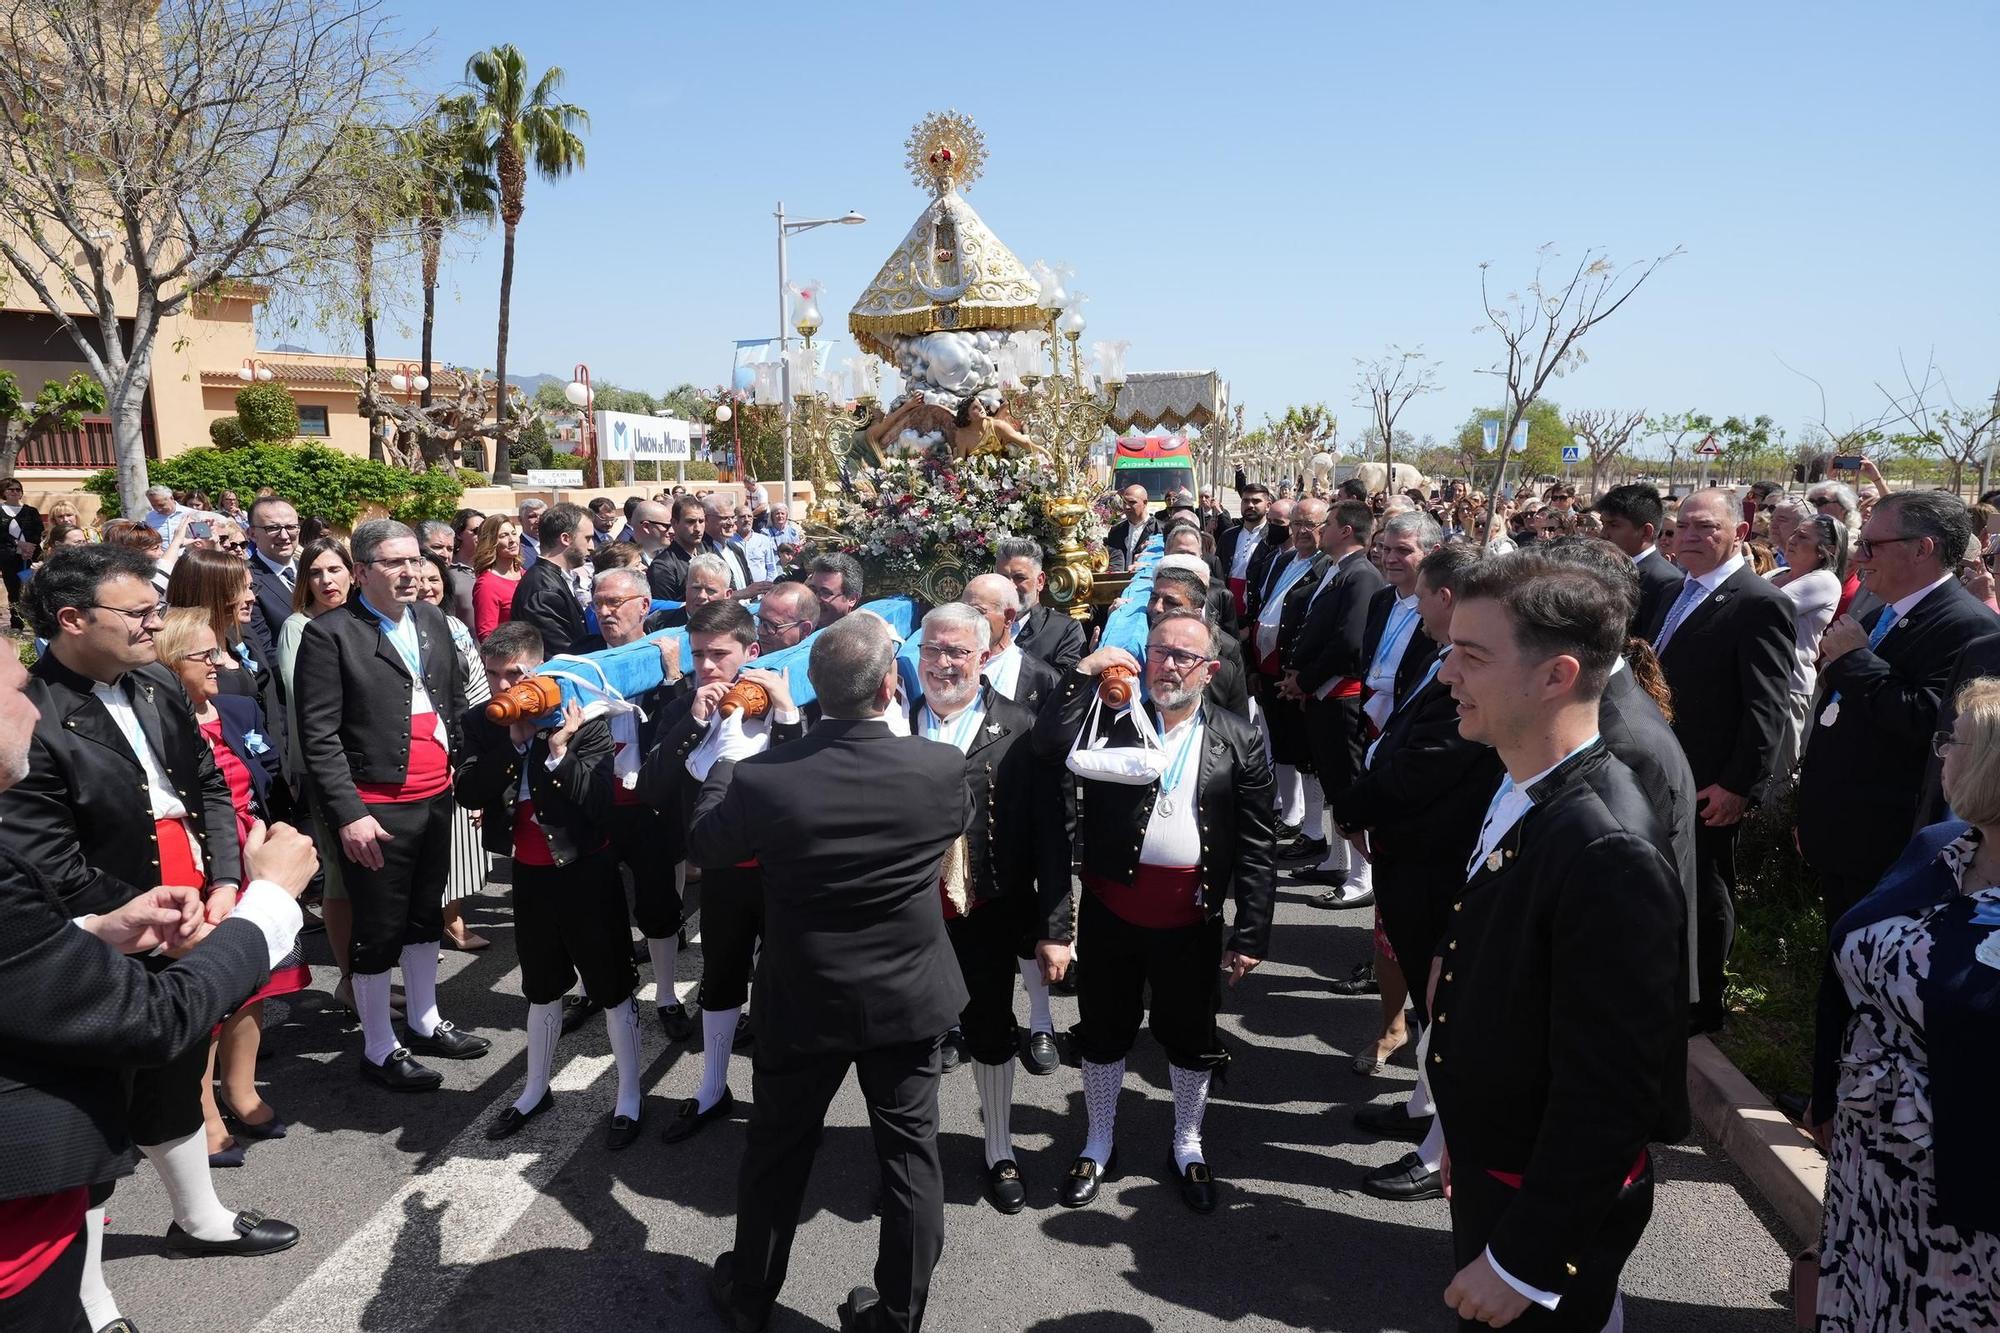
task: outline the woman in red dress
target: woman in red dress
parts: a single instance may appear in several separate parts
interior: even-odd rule
[[[525,567],[521,555],[520,527],[512,517],[502,515],[488,518],[480,527],[473,562],[476,575],[473,591],[474,635],[481,642],[500,624],[510,619],[512,602]]]

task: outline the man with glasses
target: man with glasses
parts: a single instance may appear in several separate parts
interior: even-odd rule
[[[841,551],[816,555],[808,569],[808,584],[820,605],[820,629],[833,624],[857,608],[865,595],[864,574],[858,561]]]
[[[49,648],[32,667],[28,694],[39,712],[25,778],[0,795],[0,819],[11,853],[40,870],[70,917],[112,912],[163,885],[202,889],[207,923],[220,924],[234,907],[243,876],[231,794],[172,671],[158,663],[153,640],[164,614],[144,555],[113,545],[65,547],[52,555],[29,585],[25,609]],[[175,1217],[167,1238],[172,1247],[197,1253],[259,1255],[287,1248],[299,1239],[295,1226],[222,1206],[211,1182],[201,1100],[208,1044],[199,1041],[167,1064],[134,1072],[125,1127],[163,1179]],[[170,960],[155,955],[147,967],[162,971]],[[90,1221],[101,1232],[101,1208]]]
[[[249,561],[255,605],[253,614],[271,644],[278,642],[283,626],[293,613],[294,591],[298,577],[297,562],[300,545],[300,517],[292,504],[274,495],[256,498],[250,509],[250,538],[253,549]]]
[[[355,592],[344,605],[310,622],[301,641],[294,674],[300,742],[311,800],[335,835],[353,918],[351,957],[355,1002],[364,1034],[360,1075],[392,1091],[425,1092],[442,1086],[442,1075],[415,1060],[413,1050],[446,1059],[477,1059],[491,1048],[486,1039],[461,1031],[440,1016],[437,995],[438,943],[442,935],[442,892],[448,877],[455,806],[451,793],[451,759],[462,748],[458,725],[468,707],[466,675],[442,610],[418,600],[419,571],[425,564],[414,531],[394,520],[371,520],[354,529],[351,548],[356,571]],[[390,968],[399,966],[404,980],[409,1041],[398,1041],[390,1016]]]
[[[1750,530],[1731,491],[1713,487],[1693,494],[1680,507],[1677,530],[1678,563],[1687,575],[1676,598],[1661,609],[1659,621],[1640,630],[1653,644],[1674,696],[1674,726],[1696,784],[1697,820],[1695,835],[1696,933],[1695,979],[1698,995],[1691,1019],[1693,1032],[1717,1031],[1723,1023],[1724,968],[1734,933],[1735,844],[1743,817],[1761,797],[1790,717],[1790,679],[1796,637],[1791,600],[1753,570],[1740,551]]]
[[[1080,973],[1078,1041],[1088,1123],[1087,1139],[1059,1193],[1062,1206],[1076,1208],[1091,1204],[1112,1167],[1115,1118],[1127,1058],[1150,999],[1150,1028],[1166,1053],[1175,1108],[1172,1155],[1184,1202],[1197,1213],[1213,1212],[1217,1193],[1202,1150],[1202,1125],[1212,1073],[1229,1060],[1215,1030],[1223,971],[1234,986],[1267,955],[1274,899],[1272,777],[1259,735],[1248,721],[1205,705],[1204,692],[1215,674],[1218,638],[1205,617],[1172,611],[1151,625],[1143,668],[1149,701],[1121,712],[1093,707],[1102,673],[1111,666],[1142,670],[1130,653],[1112,645],[1083,658],[1036,721],[1036,748],[1047,757],[1065,756],[1083,791],[1077,802],[1083,893],[1077,929],[1091,945],[1091,965]],[[1067,966],[1067,948],[1043,946],[1043,962],[1056,977]],[[1235,898],[1234,927],[1224,941],[1224,904]]]
[[[1961,656],[1976,656],[1967,646],[2000,632],[2000,620],[1954,576],[1962,554],[1976,542],[1973,514],[1956,497],[1940,491],[1905,491],[1884,496],[1865,522],[1853,556],[1867,587],[1881,605],[1833,620],[1820,640],[1821,708],[1809,720],[1799,779],[1798,830],[1800,850],[1819,878],[1828,923],[1835,922],[1877,883],[1905,846],[1918,806],[1927,761],[1926,740],[1940,727],[1940,707]]]
[[[802,584],[788,582],[779,584],[761,599],[757,616],[757,626],[760,652],[765,655],[794,646],[815,630],[820,612],[819,604],[811,589]]]
[[[633,539],[639,547],[644,562],[649,568],[669,542],[672,532],[672,514],[667,505],[657,501],[641,501],[632,512],[630,523],[633,531]],[[682,600],[678,597],[667,600]]]

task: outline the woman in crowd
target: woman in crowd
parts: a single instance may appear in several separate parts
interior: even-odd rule
[[[473,590],[478,576],[473,564],[479,530],[484,520],[482,511],[470,508],[461,508],[454,513],[451,523],[454,536],[453,554],[448,568],[446,610],[470,629],[474,619]]]
[[[490,941],[468,930],[463,921],[463,900],[484,890],[489,866],[477,823],[478,812],[455,808],[450,870],[443,901],[443,948],[472,952],[488,948]],[[446,621],[465,673],[468,702],[480,708],[492,697],[477,645],[469,629],[447,610]],[[419,599],[442,608],[446,597],[448,565],[434,554],[427,554],[424,568],[419,571]]]
[[[255,605],[248,564],[241,558],[218,551],[198,548],[188,551],[176,565],[167,585],[167,601],[171,606],[198,608],[205,612],[223,654],[219,676],[222,692],[260,700],[274,680],[275,649],[263,643],[252,621]]]
[[[82,522],[79,511],[75,503],[67,499],[60,499],[51,503],[47,512],[44,516],[46,524],[51,527],[59,523],[66,523],[85,530],[88,540],[96,540],[96,534]]]
[[[303,756],[299,748],[294,670],[306,623],[343,605],[352,591],[354,572],[345,544],[335,539],[323,538],[305,544],[299,552],[292,614],[281,627],[277,649],[277,667],[289,711],[285,770],[296,775],[303,772]],[[334,997],[350,1011],[354,1009],[349,968],[353,913],[341,876],[337,842],[317,810],[311,813],[311,831],[320,852],[320,866],[324,881],[322,911],[330,951],[340,974]]]
[[[1795,652],[1790,674],[1790,726],[1781,741],[1775,773],[1788,776],[1801,752],[1813,693],[1816,685],[1820,638],[1835,616],[1848,563],[1847,529],[1830,517],[1816,513],[1790,530],[1785,549],[1787,567],[1772,574],[1771,583],[1784,591],[1794,604]]]
[[[483,641],[497,626],[511,618],[511,606],[524,566],[522,562],[519,525],[511,515],[497,515],[481,523],[473,562],[477,575],[474,587],[474,631],[476,638]]]
[[[1819,514],[1827,516],[1846,528],[1847,543],[1850,549],[1857,538],[1864,520],[1858,500],[1853,490],[1843,483],[1829,481],[1815,484],[1807,489],[1806,499]],[[1850,568],[1844,579],[1841,596],[1836,607],[1836,618],[1846,614],[1860,587],[1859,570]]]
[[[289,813],[290,801],[261,710],[254,699],[223,694],[219,684],[227,651],[220,646],[208,612],[199,606],[170,609],[154,639],[160,661],[178,676],[197,723],[230,789],[237,816],[232,833],[241,843],[257,820],[268,822]],[[209,1072],[202,1089],[211,1167],[240,1166],[245,1158],[241,1138],[264,1140],[284,1137],[287,1127],[257,1092],[256,1071],[264,999],[298,992],[310,984],[310,971],[293,947],[293,954],[271,970],[270,980],[224,1020],[211,1047]],[[234,907],[234,894],[225,890],[210,894],[205,913],[210,924],[220,923]],[[220,1069],[221,1098],[215,1096],[214,1079]],[[237,1127],[233,1137],[224,1124],[225,1118]]]
[[[153,562],[155,569],[152,581],[161,601],[166,599],[168,578],[188,539],[190,525],[186,523],[177,524],[172,548],[165,547],[157,530],[140,521],[116,518],[105,525],[102,541],[134,550]]]
[[[1874,891],[1838,921],[1820,991],[1811,1121],[1830,1158],[1823,1214],[1818,1311],[1821,1331],[1991,1328],[2000,1302],[2000,1160],[1989,1139],[2000,1088],[2000,839],[2000,679],[1981,678],[1961,689],[1953,732],[1937,735],[1944,795],[1961,818],[1922,829]]]

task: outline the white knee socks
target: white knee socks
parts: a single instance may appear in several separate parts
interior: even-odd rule
[[[85,1240],[85,1260],[80,1287],[80,1295],[89,1326],[94,1329],[102,1328],[120,1318],[120,1312],[103,1276],[102,1262],[105,1210],[102,1206],[89,1208],[86,1213]]]
[[[1003,1160],[1012,1160],[1014,1156],[1011,1139],[1011,1102],[1016,1064],[1010,1060],[1000,1064],[988,1064],[975,1061],[972,1066],[984,1125],[986,1166],[990,1169]]]
[[[1212,1075],[1209,1071],[1194,1071],[1171,1065],[1169,1071],[1175,1106],[1175,1123],[1173,1153],[1176,1169],[1184,1173],[1190,1163],[1204,1161],[1202,1146],[1202,1128]]]
[[[533,1111],[548,1091],[552,1075],[553,1059],[560,1033],[562,1003],[558,1001],[549,1003],[530,1003],[527,1019],[527,1076],[520,1095],[514,1103],[514,1108],[524,1114]]]
[[[1405,1105],[1405,1112],[1412,1118],[1420,1118],[1435,1114],[1435,1105],[1425,1072],[1428,1063],[1427,1058],[1431,1028],[1427,1023],[1420,1034],[1415,1056],[1418,1070],[1418,1078],[1411,1096]]]
[[[371,1064],[382,1065],[400,1045],[393,1027],[391,1013],[391,978],[388,972],[371,974],[355,974],[351,977],[355,1007],[361,1021],[364,1039],[364,1056]]]
[[[1301,775],[1294,765],[1276,765],[1275,769],[1278,816],[1281,822],[1289,825],[1300,824],[1304,817],[1304,787]]]
[[[646,941],[656,979],[656,1005],[662,1009],[677,1003],[676,978],[678,942],[677,935],[669,934],[663,939],[653,939],[649,937]]]
[[[212,1184],[205,1130],[199,1128],[182,1138],[157,1145],[141,1146],[140,1150],[156,1169],[169,1195],[176,1222],[191,1236],[208,1241],[234,1240],[236,1214],[221,1204]]]
[[[1088,1136],[1081,1156],[1089,1158],[1102,1167],[1108,1163],[1113,1148],[1118,1097],[1122,1087],[1126,1063],[1122,1059],[1108,1066],[1082,1061],[1082,1079],[1086,1101]]]
[[[1434,1117],[1424,1140],[1417,1150],[1417,1154],[1426,1172],[1440,1170],[1443,1161],[1444,1145],[1441,1117]]]
[[[400,956],[406,999],[405,1012],[408,1026],[416,1035],[426,1037],[433,1035],[440,1021],[437,999],[438,943],[433,942],[404,945]]]
[[[1316,776],[1301,775],[1302,791],[1302,830],[1301,837],[1314,840],[1322,840],[1326,838],[1324,793]]]
[[[616,1061],[618,1085],[614,1114],[634,1119],[639,1117],[641,1106],[641,1065],[638,1021],[633,1000],[629,996],[624,1002],[605,1011],[610,1043]]]
[[[1049,990],[1043,979],[1039,958],[1019,959],[1019,966],[1029,1006],[1031,1032],[1036,1032],[1053,1034],[1053,1023],[1050,1008]]]
[[[1372,890],[1372,864],[1357,853],[1352,847],[1347,847],[1347,868],[1342,888],[1343,896],[1350,898],[1358,897]]]
[[[728,1066],[741,1008],[737,1006],[719,1011],[703,1009],[702,1013],[703,1045],[703,1080],[696,1094],[698,1111],[707,1111],[717,1103],[726,1089]]]

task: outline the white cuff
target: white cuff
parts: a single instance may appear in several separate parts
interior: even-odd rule
[[[275,883],[267,880],[253,880],[240,895],[229,917],[243,919],[258,927],[265,937],[270,966],[275,967],[292,952],[303,921],[302,911],[292,896]]]
[[[774,725],[795,725],[799,723],[801,715],[798,709],[794,708],[773,708],[771,715],[771,720]]]
[[[1488,1246],[1483,1255],[1493,1270],[1508,1286],[1533,1303],[1551,1311],[1557,1308],[1560,1296],[1532,1286],[1514,1277],[1501,1266]]]

